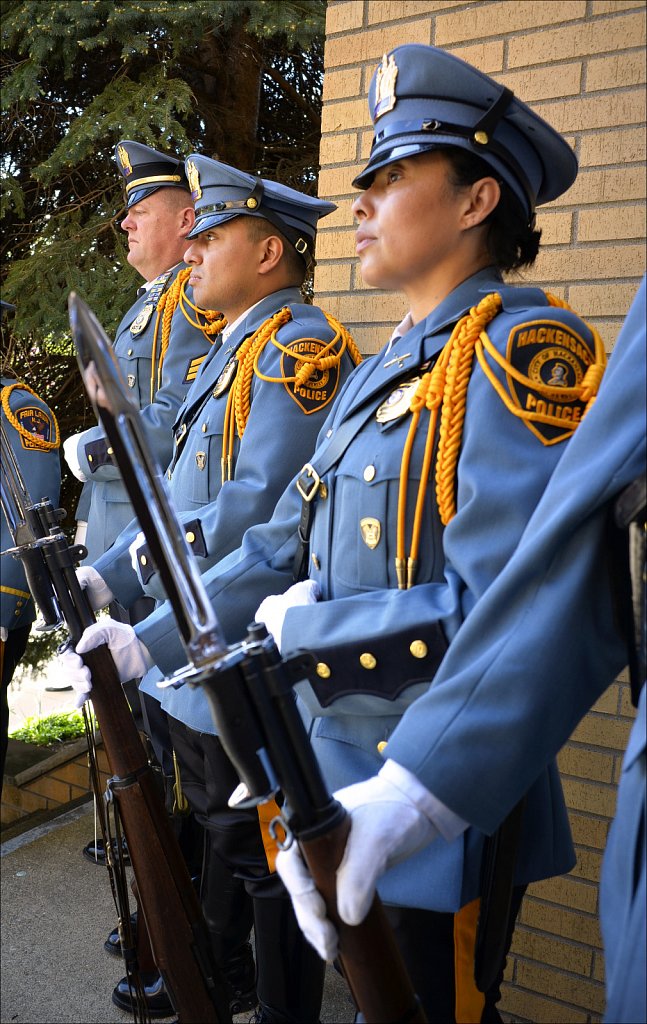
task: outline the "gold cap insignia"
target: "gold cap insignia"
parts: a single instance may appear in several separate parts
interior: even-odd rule
[[[399,69],[392,54],[388,59],[385,53],[377,72],[375,102],[373,114],[373,120],[375,121],[384,114],[394,108],[396,103],[395,85]]]
[[[370,517],[366,517],[360,520],[360,530],[362,539],[367,546],[372,550],[376,548],[379,542],[381,534],[381,524],[377,519]]]
[[[203,451],[198,451],[195,455],[195,459],[198,470],[203,471],[206,466],[206,453]]]
[[[202,190],[200,186],[199,173],[198,169],[192,160],[188,160],[186,166],[187,177],[191,191],[192,198],[195,202],[202,197]]]
[[[123,175],[126,177],[133,173],[133,169],[126,149],[122,144],[118,144],[118,157],[122,170]]]

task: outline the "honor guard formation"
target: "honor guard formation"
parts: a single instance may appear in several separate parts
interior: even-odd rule
[[[151,497],[155,521],[183,557],[167,561],[104,422],[63,441],[66,463],[84,486],[76,518],[87,555],[75,576],[92,610],[109,609],[58,657],[61,681],[74,686],[78,706],[98,692],[91,657],[106,644],[126,693],[194,889],[220,988],[213,1020],[249,1011],[252,1021],[294,1024],[320,1021],[326,960],[345,975],[361,1021],[377,1019],[365,994],[399,970],[416,995],[401,1019],[437,1022],[501,1022],[498,1006],[507,957],[527,885],[570,871],[576,861],[556,757],[574,727],[628,661],[639,718],[630,741],[601,885],[608,1021],[645,1021],[645,533],[645,283],[622,329],[609,368],[599,332],[548,290],[508,283],[507,274],[533,266],[541,245],[535,209],[568,192],[579,170],[570,144],[509,89],[438,47],[408,43],[387,52],[372,76],[367,100],[374,133],[369,158],[353,182],[356,247],[364,285],[403,294],[409,311],[377,354],[363,359],[345,326],[301,293],[313,263],[318,223],[336,209],[333,204],[198,153],[183,160],[129,140],[118,141],[114,156],[124,182],[129,261],[143,281],[111,347],[180,526],[170,526]],[[132,941],[121,917],[104,945],[128,967],[111,998],[125,1012],[195,1020],[163,958],[146,897],[147,866],[129,836],[89,841],[83,854],[100,864],[132,858],[139,894]],[[241,688],[227,691],[234,717],[218,719],[206,686],[186,683],[187,637],[177,617],[178,593],[187,593],[189,563],[219,622],[211,641],[228,645],[228,672],[240,662],[249,692],[266,712],[250,718]],[[2,417],[32,496],[58,500],[60,434],[51,409],[2,367]],[[3,733],[6,738],[6,686],[23,651],[35,611],[19,561],[4,559],[12,567],[2,584]],[[290,782],[312,796],[313,818],[289,805],[288,754],[255,736],[272,736],[274,707],[296,716],[315,769]],[[335,855],[321,818],[331,792],[330,817],[347,823]]]

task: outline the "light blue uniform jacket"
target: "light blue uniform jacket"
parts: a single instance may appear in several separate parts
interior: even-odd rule
[[[36,503],[48,497],[55,509],[58,505],[60,485],[60,461],[59,448],[44,450],[20,434],[6,417],[3,409],[0,414],[32,501]],[[2,556],[0,564],[0,625],[9,630],[28,626],[34,620],[36,613],[33,599],[29,591],[21,562],[8,554]],[[56,427],[51,411],[44,401],[20,387],[15,387],[9,395],[9,406],[13,414],[27,431],[36,433],[46,441],[54,441],[56,437]],[[4,514],[0,510],[0,552],[13,547],[13,540]],[[17,383],[15,379],[2,376],[1,383],[2,389]]]
[[[489,292],[501,292],[504,309],[488,327],[488,335],[500,352],[507,353],[509,338],[525,324],[551,322],[592,349],[591,332],[573,312],[548,307],[539,290],[506,288],[490,269],[465,281],[432,313],[387,351],[357,368],[327,422],[312,460],[314,467],[325,467],[327,449],[355,415],[352,439],[333,470],[322,473],[328,496],[317,501],[312,537],[310,575],[320,583],[323,599],[319,604],[287,611],[281,638],[284,655],[310,650],[330,674],[317,682],[318,699],[308,682],[298,688],[313,718],[312,739],[331,789],[373,776],[383,762],[376,744],[389,740],[407,706],[428,690],[447,644],[511,556],[565,447],[564,443],[545,445],[505,406],[477,364],[470,379],[458,476],[457,513],[444,532],[438,519],[433,488],[429,487],[421,537],[417,586],[398,591],[394,566],[398,484],[402,453],[410,419],[408,414],[381,424],[375,413],[398,387],[440,353],[458,319]],[[248,531],[240,550],[206,573],[205,581],[228,640],[239,639],[264,594],[282,592],[290,585],[301,500],[292,485],[283,496],[269,525]],[[438,842],[406,864],[390,870],[379,885],[387,902],[453,911],[478,895],[483,834],[472,828],[453,843]],[[567,871],[575,862],[557,768],[552,764],[536,774],[531,790],[515,880],[519,884]],[[165,673],[178,662],[177,639],[157,612],[136,630]],[[410,534],[426,430],[417,433],[411,460],[407,538]],[[371,549],[362,538],[361,521],[368,517],[380,522],[380,541]],[[413,641],[424,641],[429,651],[422,659],[411,654]],[[510,710],[499,706],[488,710],[504,723]],[[517,738],[503,727],[506,743],[514,750]],[[364,668],[360,657],[370,653],[376,667]],[[494,371],[504,385],[506,376]]]
[[[355,366],[348,353],[343,355],[338,369],[329,371],[326,398],[306,412],[281,380],[283,353],[269,341],[259,359],[258,370],[273,381],[252,377],[250,413],[242,439],[235,437],[233,478],[221,485],[221,453],[228,389],[213,397],[219,380],[242,343],[283,306],[289,306],[293,317],[278,331],[277,340],[285,348],[303,338],[315,338],[326,346],[335,336],[320,308],[300,302],[300,290],[290,287],[266,297],[253,308],[222,345],[205,363],[178,416],[175,433],[182,439],[167,473],[171,495],[185,525],[196,538],[192,545],[202,572],[239,546],[246,529],[270,518],[281,493],[314,449],[318,433],[335,394]],[[132,523],[95,566],[121,602],[130,602],[143,593],[161,600],[165,597],[158,573],[146,574],[146,582],[132,570],[128,548],[138,529]],[[185,688],[163,692],[155,685],[160,673],[152,672],[140,685],[163,703],[164,710],[196,730],[212,732],[216,731],[203,693]],[[162,612],[170,628],[176,628],[167,604]],[[184,653],[178,649],[175,670],[185,663]],[[290,359],[284,371],[288,377],[295,363]]]
[[[141,415],[152,450],[159,464],[165,467],[169,463],[173,449],[173,425],[178,411],[196,374],[201,359],[212,346],[203,333],[189,323],[178,305],[173,315],[169,345],[163,364],[160,386],[154,381],[154,395],[151,403],[152,348],[157,314],[153,308],[143,329],[137,331],[138,319],[151,301],[151,291],[161,294],[171,286],[184,265],[179,264],[152,282],[151,290],[138,297],[121,322],[115,336],[114,351],[130,392],[142,410]],[[77,449],[80,467],[88,479],[82,493],[76,516],[88,522],[86,541],[88,554],[84,564],[92,564],[110,546],[121,531],[133,519],[133,511],[118,470],[107,451],[108,446],[101,424],[83,433]],[[161,335],[161,324],[158,334],[155,375],[159,361]],[[157,281],[164,286],[156,288]]]

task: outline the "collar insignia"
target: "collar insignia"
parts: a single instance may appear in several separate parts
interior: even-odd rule
[[[381,116],[394,108],[396,104],[395,85],[399,69],[392,54],[388,59],[384,53],[381,65],[378,69],[376,81],[376,94],[373,115],[374,123]]]
[[[131,165],[128,153],[125,147],[121,143],[118,147],[118,156],[122,171],[123,177],[128,177],[133,171],[132,165]]]
[[[237,372],[238,362],[234,356],[227,363],[217,379],[216,384],[212,393],[212,397],[217,399],[228,390]]]
[[[418,376],[400,384],[377,409],[376,416],[377,421],[381,423],[385,423],[401,417],[407,414],[410,410],[410,405],[421,378]]]
[[[199,173],[198,169],[193,160],[188,160],[186,166],[187,177],[191,191],[192,198],[194,202],[201,198],[202,194],[202,190],[200,186]]]

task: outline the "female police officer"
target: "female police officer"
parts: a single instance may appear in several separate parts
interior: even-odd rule
[[[567,143],[508,90],[455,57],[433,47],[406,44],[385,56],[370,85],[369,105],[376,132],[370,160],[354,183],[364,191],[356,201],[357,247],[366,284],[404,291],[411,309],[385,350],[355,370],[324,426],[315,455],[281,499],[270,522],[247,531],[241,547],[211,569],[204,578],[224,629],[232,640],[240,638],[262,595],[277,595],[258,610],[288,656],[305,649],[316,654],[317,676],[297,687],[312,719],[311,738],[329,784],[336,788],[371,777],[380,769],[390,736],[407,707],[428,688],[454,634],[511,555],[553,469],[596,392],[605,364],[600,337],[574,313],[538,289],[505,286],[501,273],[532,264],[540,241],[533,222],[535,205],[555,199],[573,183],[578,165]],[[379,888],[430,1021],[497,1020],[498,980],[483,995],[475,990],[472,968],[484,835],[473,828],[461,833],[455,814],[421,796],[444,838],[383,875]],[[557,770],[551,765],[529,790],[514,876],[515,890],[506,943],[526,883],[571,869],[574,855]],[[178,637],[161,610],[136,631],[164,672],[177,658]],[[413,776],[387,760],[391,783],[404,799],[394,803],[393,829],[407,828],[406,802],[418,799]],[[286,595],[291,579],[310,577]],[[505,718],[505,706],[490,711]]]

